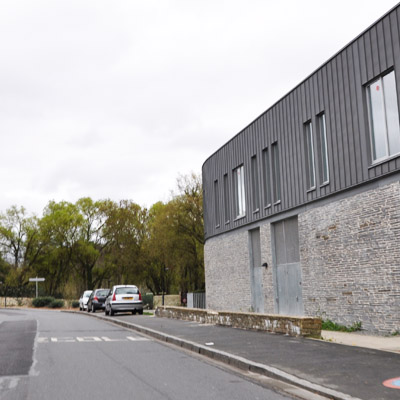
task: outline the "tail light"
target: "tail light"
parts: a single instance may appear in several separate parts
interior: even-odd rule
[[[94,300],[97,301],[99,300],[97,296],[94,296]]]
[[[142,300],[142,296],[140,292],[139,293],[139,300]]]
[[[112,301],[116,301],[116,298],[115,291],[112,298]]]

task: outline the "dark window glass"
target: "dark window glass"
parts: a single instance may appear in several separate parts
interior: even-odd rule
[[[225,223],[228,223],[230,219],[229,200],[229,191],[228,180],[228,176],[229,175],[225,174],[223,179],[224,189],[224,207]]]
[[[265,148],[262,153],[263,173],[263,183],[264,203],[264,207],[266,207],[270,206],[271,202],[271,194],[270,173],[270,164],[268,148]]]
[[[276,141],[272,146],[272,155],[273,183],[274,201],[275,203],[281,200],[281,183],[280,170],[279,151],[278,144]]]
[[[215,223],[216,227],[219,227],[220,223],[219,201],[219,195],[218,180],[215,180],[214,183],[214,198],[215,216]]]
[[[307,183],[307,189],[311,189],[315,187],[315,164],[314,157],[313,134],[312,125],[311,121],[305,124],[305,139],[306,161]]]
[[[252,182],[252,186],[253,206],[253,211],[255,211],[259,210],[259,196],[260,198],[259,183],[258,171],[257,162],[257,157],[253,156],[251,159]]]

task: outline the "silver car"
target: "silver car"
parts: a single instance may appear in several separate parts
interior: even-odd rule
[[[90,296],[92,292],[92,290],[86,290],[81,296],[79,300],[79,308],[80,310],[84,310],[87,309],[87,304]]]
[[[141,294],[138,288],[134,285],[116,285],[111,289],[109,294],[106,299],[105,304],[105,315],[113,315],[118,312],[132,312],[132,314],[137,314],[135,313],[143,314],[143,303]]]

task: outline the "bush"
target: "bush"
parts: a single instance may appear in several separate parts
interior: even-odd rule
[[[148,293],[146,294],[142,294],[142,299],[144,308],[147,304],[149,309],[153,309],[154,305],[154,300],[153,295],[152,293]]]
[[[33,298],[32,305],[35,307],[43,307],[48,306],[55,300],[54,297],[48,296],[46,297],[38,297],[34,299]]]
[[[60,299],[54,299],[49,305],[50,308],[60,308],[64,307],[64,301]]]
[[[71,303],[71,307],[74,308],[78,308],[79,306],[79,301],[77,300],[73,300]]]

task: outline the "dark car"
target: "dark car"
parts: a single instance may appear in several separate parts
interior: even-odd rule
[[[106,298],[110,292],[110,289],[106,289],[102,288],[103,289],[97,289],[92,292],[89,298],[87,305],[87,311],[90,312],[90,311],[95,312],[100,309],[103,310],[105,309],[105,302]]]

